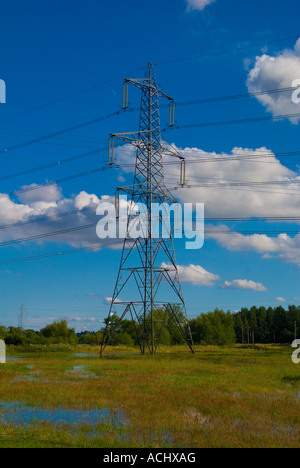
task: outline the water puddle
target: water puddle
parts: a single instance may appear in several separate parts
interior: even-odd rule
[[[132,443],[133,439],[133,435],[129,428],[129,422],[122,410],[106,408],[98,409],[73,409],[38,407],[34,407],[28,406],[20,402],[6,402],[0,401],[0,426],[8,424],[25,428],[32,427],[37,424],[42,423],[50,423],[57,429],[69,427],[72,435],[78,434],[80,430],[84,430],[85,435],[90,438],[100,437],[108,432],[108,425],[113,431],[114,437],[117,437],[120,442]],[[138,431],[134,436],[137,443],[144,444],[154,443],[158,446],[174,446],[174,440],[171,432],[162,429],[161,431]]]
[[[90,372],[86,369],[84,365],[75,365],[77,366],[73,366],[73,369],[69,371],[68,372],[68,373],[73,374],[78,377],[84,379],[90,378],[92,377],[96,377],[98,376],[94,373]]]
[[[92,356],[97,357],[100,355],[97,353],[75,353],[70,355],[73,355],[71,356],[79,357],[83,357]]]
[[[57,408],[33,407],[24,405],[18,402],[0,402],[0,424],[13,424],[18,426],[27,427],[36,423],[47,422],[56,426],[71,425],[73,430],[77,428],[81,425],[86,425],[91,426],[91,431],[89,434],[93,436],[99,435],[96,430],[98,425],[103,424],[108,424],[115,428],[119,428],[126,427],[128,423],[123,412],[118,410],[114,410],[109,408],[97,409],[71,409]]]

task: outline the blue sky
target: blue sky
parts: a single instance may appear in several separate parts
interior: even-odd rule
[[[116,185],[132,183],[133,173],[120,168],[71,179],[37,190],[8,195],[27,186],[58,180],[106,165],[107,157],[106,148],[109,133],[132,131],[138,129],[138,112],[127,112],[90,124],[86,123],[121,109],[123,78],[141,77],[148,61],[153,62],[159,84],[178,102],[252,93],[257,96],[176,107],[176,126],[266,117],[300,113],[299,104],[292,103],[291,92],[257,95],[262,91],[292,87],[292,80],[300,79],[299,2],[291,0],[285,2],[221,0],[152,0],[148,2],[137,0],[36,1],[6,0],[1,3],[1,55],[0,78],[6,82],[6,104],[0,104],[0,156],[2,163],[0,179],[0,226],[31,220],[39,216],[50,217],[44,221],[0,230],[0,322],[5,325],[16,325],[18,309],[24,303],[27,310],[25,327],[37,329],[56,319],[66,318],[77,330],[97,330],[108,311],[107,298],[112,296],[121,250],[103,248],[97,252],[83,252],[23,262],[3,263],[7,261],[86,246],[97,241],[94,229],[5,246],[1,243],[97,221],[95,212],[57,220],[49,216],[83,207],[106,196],[114,196]],[[299,117],[236,124],[174,129],[163,134],[187,159],[188,182],[198,187],[174,192],[179,201],[205,202],[205,213],[207,218],[246,217],[297,217],[300,198],[299,183]],[[218,307],[234,311],[243,306],[299,304],[300,234],[298,221],[262,221],[226,222],[208,222],[204,247],[200,251],[186,250],[181,239],[175,242],[177,260],[189,317]],[[68,162],[22,175],[16,173],[93,151],[98,148],[100,152]],[[204,185],[209,182],[224,183],[242,181],[241,187],[210,188]],[[140,105],[138,90],[130,89],[129,103],[132,108]],[[36,138],[83,124],[79,128],[33,143]],[[127,151],[118,153],[120,162],[134,162],[134,152]],[[176,181],[176,168],[166,169],[166,180]],[[161,124],[164,129],[168,120],[168,109],[161,108]],[[189,164],[189,159],[215,160],[211,163]],[[247,182],[262,182],[261,186],[246,186]],[[252,161],[240,161],[250,153]],[[227,160],[234,152],[238,161]]]

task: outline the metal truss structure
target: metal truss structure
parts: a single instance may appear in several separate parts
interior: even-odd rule
[[[141,91],[140,121],[138,132],[115,134],[111,134],[109,145],[109,165],[114,163],[114,138],[136,147],[135,177],[133,185],[118,188],[116,198],[117,214],[119,210],[119,195],[122,191],[132,199],[128,209],[127,226],[118,274],[100,349],[100,356],[118,331],[124,318],[129,315],[133,322],[141,353],[155,354],[165,325],[172,323],[173,328],[185,341],[194,354],[194,347],[176,262],[171,225],[164,224],[163,210],[168,210],[168,204],[177,202],[165,186],[163,166],[163,156],[177,157],[180,165],[180,184],[185,185],[185,159],[175,148],[161,141],[159,102],[159,98],[167,99],[170,103],[170,125],[174,125],[174,102],[157,83],[152,64],[148,63],[143,79],[126,79],[123,88],[123,109],[128,108],[128,84],[133,85]],[[144,235],[136,238],[130,235],[132,228],[136,229],[140,213],[136,210],[140,203],[146,208],[146,219]],[[152,205],[159,204],[162,208],[159,217],[153,220]],[[155,229],[159,229],[165,233],[158,236],[153,235]],[[127,293],[128,300],[124,297]]]

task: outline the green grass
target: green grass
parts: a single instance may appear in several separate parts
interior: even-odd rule
[[[138,351],[124,348],[113,348],[106,351],[117,353],[100,359],[97,355],[77,357],[63,352],[26,352],[23,358],[0,365],[0,402],[17,402],[38,408],[93,409],[109,408],[116,413],[123,412],[127,421],[125,425],[100,424],[92,429],[88,423],[80,425],[56,424],[38,420],[26,427],[6,422],[0,406],[0,447],[178,447],[299,447],[300,401],[297,396],[300,389],[300,366],[293,364],[291,358],[292,348],[281,346],[266,346],[221,348],[209,346],[196,348],[196,354],[192,355],[186,348],[161,348],[156,356],[125,355],[120,352]],[[80,347],[75,352],[95,352],[99,350]]]

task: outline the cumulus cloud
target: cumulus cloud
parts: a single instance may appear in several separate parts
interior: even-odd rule
[[[93,194],[89,194],[85,191],[81,191],[75,198],[74,203],[75,208],[81,210],[86,207],[92,205],[98,205],[100,202],[99,198],[95,195]]]
[[[257,291],[261,292],[269,290],[261,283],[258,283],[251,280],[243,279],[236,279],[238,280],[229,281],[225,281],[225,282],[222,286],[222,288],[227,289],[240,289]]]
[[[229,153],[206,152],[198,148],[177,148],[186,159],[187,187],[173,192],[174,196],[182,203],[205,203],[205,218],[212,217],[271,217],[281,216],[298,218],[300,202],[300,178],[298,173],[285,167],[271,150],[263,147],[255,149],[235,148]],[[100,217],[96,215],[96,205],[103,203],[114,203],[114,198],[104,194],[101,198],[83,191],[70,198],[64,198],[60,186],[53,185],[34,190],[32,194],[22,193],[19,201],[14,201],[5,194],[0,194],[0,225],[21,222],[29,222],[20,226],[0,230],[0,242],[22,238],[97,223]],[[265,258],[272,257],[300,265],[300,233],[294,237],[284,234],[274,237],[263,234],[244,235],[230,230],[227,225],[206,226],[205,237],[214,239],[225,248],[232,251],[255,251]],[[38,242],[59,242],[74,246],[88,246],[101,242],[96,233],[96,229],[94,225],[88,229],[76,230],[41,239]],[[179,174],[179,165],[165,165],[166,184],[169,189],[178,188]],[[195,267],[191,275],[191,268],[184,267],[181,272],[183,279],[195,284],[205,284],[207,277],[201,269],[197,271],[198,276],[195,281]],[[129,145],[123,145],[122,150],[117,150],[118,164],[122,164],[135,161],[135,150]],[[73,216],[57,217],[57,214],[76,210]],[[31,222],[41,215],[46,219],[41,222]],[[123,246],[121,242],[110,247],[117,248]],[[133,169],[126,166],[128,171]]]
[[[94,194],[88,194],[85,190],[70,198],[64,198],[60,187],[55,184],[35,190],[36,184],[32,184],[23,188],[33,188],[33,190],[21,193],[18,201],[11,200],[7,194],[0,194],[0,225],[13,225],[0,230],[0,242],[7,242],[22,239],[29,237],[36,237],[32,241],[64,243],[74,247],[83,246],[90,246],[94,244],[98,244],[100,241],[96,234],[96,224],[100,218],[96,214],[96,207],[100,204],[109,201],[114,204],[114,197],[104,196],[100,199]],[[59,217],[60,213],[67,213],[74,212],[72,215]],[[57,232],[57,234],[47,237],[42,237],[44,234]],[[40,222],[36,222],[40,216],[44,220]],[[89,226],[88,228],[81,229],[82,226]],[[26,223],[18,226],[17,223]]]
[[[209,5],[210,4],[215,2],[215,0],[187,0],[187,9],[188,11],[195,10],[199,10],[201,11],[205,9],[205,7]]]
[[[236,232],[230,230],[228,226],[224,225],[217,226],[219,227],[214,226],[212,230],[206,234],[206,237],[215,239],[221,246],[231,251],[237,252],[244,251],[252,251],[261,254],[263,258],[270,258],[270,253],[273,258],[279,258],[286,262],[297,264],[300,268],[300,233],[293,237],[290,236],[285,233],[272,237],[265,234],[256,234],[246,235]]]
[[[205,217],[259,217],[284,216],[298,217],[300,201],[300,178],[298,173],[291,170],[284,166],[272,151],[265,147],[251,149],[235,147],[231,152],[207,152],[197,148],[178,148],[174,146],[186,159],[186,180],[188,187],[172,192],[180,202],[193,203],[201,202],[205,204]],[[179,176],[179,166],[175,164],[167,164],[164,169],[168,189],[178,188]],[[118,154],[118,164],[123,165],[134,161],[135,150],[125,145]],[[165,161],[171,160],[166,156]],[[132,170],[127,167],[126,171]]]
[[[272,151],[264,147],[256,149],[235,148],[229,153],[208,153],[196,148],[186,148],[181,151],[186,159],[188,188],[184,188],[176,192],[182,202],[204,202],[206,216],[221,217],[254,217],[277,216],[285,212],[285,216],[296,216],[300,200],[300,191],[297,185],[300,179],[298,174],[283,166]],[[175,175],[175,168],[167,169]]]
[[[289,88],[293,86],[294,81],[300,79],[300,37],[295,45],[294,49],[286,49],[275,56],[265,54],[256,57],[254,66],[249,72],[247,80],[247,85],[249,92],[258,92],[282,88]],[[292,91],[287,92],[255,96],[261,104],[266,107],[267,111],[275,115],[291,114],[299,112],[299,104],[294,103],[292,99]],[[293,124],[298,124],[300,117],[289,118]]]
[[[282,297],[281,298],[280,296],[276,298],[276,301],[281,302],[286,302],[286,299]]]
[[[185,282],[190,283],[194,285],[207,286],[213,286],[216,281],[220,280],[219,276],[209,272],[202,267],[198,265],[189,264],[188,266],[178,265],[177,266],[179,277],[181,282]],[[165,263],[161,263],[161,268],[174,268],[169,265]]]
[[[48,203],[54,203],[61,199],[62,195],[62,191],[60,187],[56,184],[47,185],[42,187],[35,183],[31,184],[22,186],[23,192],[19,194],[19,200],[23,203],[41,203],[39,202]]]
[[[198,148],[176,148],[186,158],[187,187],[173,191],[174,196],[182,203],[205,203],[205,218],[234,218],[241,217],[246,218],[299,217],[300,195],[300,178],[298,173],[284,166],[272,151],[265,147],[253,149],[245,148],[235,148],[229,153],[206,152]],[[205,230],[205,239],[214,239],[223,247],[232,251],[253,251],[261,254],[263,258],[279,258],[287,262],[295,263],[300,266],[300,233],[293,238],[285,233],[272,237],[265,234],[258,234],[244,235],[233,231],[225,224],[211,225],[207,224]],[[175,165],[165,165],[166,184],[169,189],[178,188],[179,174],[179,167]],[[133,151],[126,147],[125,151],[119,152],[119,161],[121,165],[133,160],[134,156]]]

